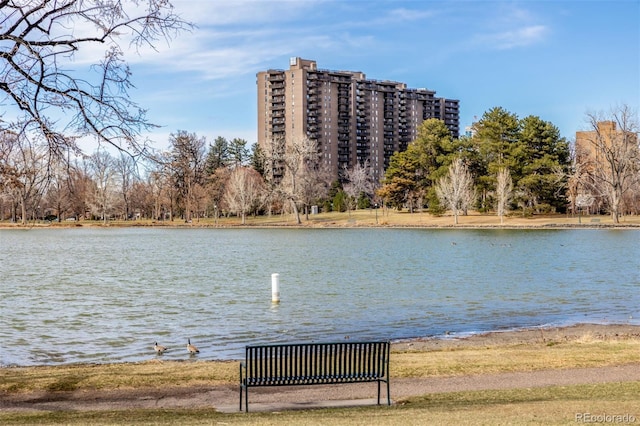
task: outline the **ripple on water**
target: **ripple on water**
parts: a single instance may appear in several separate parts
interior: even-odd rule
[[[26,253],[36,253],[28,258],[17,258],[0,251],[0,273],[4,285],[0,288],[1,336],[0,357],[1,365],[47,363],[136,361],[156,358],[152,346],[156,340],[172,349],[162,359],[189,360],[185,347],[188,337],[202,350],[196,359],[228,359],[242,356],[244,345],[252,343],[371,338],[402,338],[451,335],[575,321],[640,318],[640,231],[615,232],[576,230],[561,231],[352,229],[346,230],[265,230],[75,229],[17,233],[0,230],[2,241]],[[280,274],[281,304],[271,305],[271,276],[275,272]]]

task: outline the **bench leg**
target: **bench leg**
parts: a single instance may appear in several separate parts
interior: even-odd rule
[[[390,384],[388,378],[386,381],[385,379],[386,384],[387,396],[387,405],[391,405],[390,392]],[[377,381],[378,387],[378,395],[377,404],[380,405],[381,385],[381,380],[379,380]]]
[[[239,407],[239,411],[243,411],[243,391],[244,393],[245,412],[248,412],[248,386],[244,385],[240,386]]]
[[[386,381],[387,389],[387,401],[389,406],[391,405],[390,392],[390,382],[388,377]]]

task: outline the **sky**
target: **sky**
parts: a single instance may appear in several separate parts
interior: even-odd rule
[[[216,137],[243,138],[251,145],[257,141],[257,109],[256,74],[267,69],[288,69],[290,56],[314,60],[320,69],[361,71],[370,79],[404,82],[410,88],[427,88],[436,91],[436,96],[460,100],[460,131],[494,107],[501,107],[521,118],[532,115],[553,123],[568,140],[574,140],[576,131],[587,129],[586,113],[607,113],[618,105],[625,104],[638,111],[640,102],[640,0],[484,1],[268,0],[253,1],[229,0],[173,0],[175,12],[196,25],[192,31],[183,33],[169,43],[162,41],[156,45],[156,51],[126,52],[135,88],[130,93],[134,101],[147,110],[149,119],[162,127],[148,135],[159,149],[168,146],[169,134],[183,130],[213,142]]]

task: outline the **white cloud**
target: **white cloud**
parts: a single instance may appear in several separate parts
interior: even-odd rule
[[[388,18],[389,20],[398,21],[410,21],[421,20],[434,17],[437,14],[431,10],[420,10],[412,9],[400,8],[389,11]]]
[[[532,45],[542,41],[549,32],[548,28],[542,25],[533,25],[530,26],[493,33],[478,35],[474,37],[473,44],[482,46],[491,49],[505,50]]]
[[[303,1],[285,0],[276,1],[256,0],[235,0],[231,1],[217,0],[172,0],[176,13],[184,19],[199,24],[210,26],[225,26],[239,24],[244,26],[262,23],[276,23],[298,18],[322,2],[307,0]]]
[[[472,43],[475,47],[479,46],[493,50],[506,50],[534,45],[543,41],[550,32],[550,28],[546,25],[540,23],[540,19],[535,13],[528,9],[522,7],[517,3],[506,2],[502,3],[498,3],[496,8],[489,13],[486,21],[480,23],[485,30],[473,36]]]

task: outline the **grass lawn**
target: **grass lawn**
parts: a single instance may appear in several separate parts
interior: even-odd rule
[[[82,411],[0,411],[0,424],[87,425],[158,425],[182,423],[196,425],[227,424],[293,425],[316,424],[392,425],[457,424],[573,424],[580,421],[591,423],[598,419],[640,422],[640,381],[589,385],[539,387],[505,390],[490,390],[429,394],[398,400],[392,407],[380,406],[258,413],[223,414],[211,409],[177,409]],[[436,377],[507,372],[638,364],[640,369],[640,339],[602,340],[586,338],[568,342],[547,342],[424,351],[393,351],[391,359],[391,378]],[[237,362],[204,361],[195,363],[150,361],[141,363],[12,368],[0,368],[0,393],[5,394],[91,390],[131,389],[168,386],[177,383],[187,386],[237,383]],[[596,417],[605,415],[622,417]]]
[[[121,410],[93,412],[58,412],[0,413],[0,422],[5,425],[53,425],[57,424],[78,425],[164,425],[179,424],[202,425],[233,425],[238,424],[253,425],[400,425],[453,424],[465,425],[490,424],[520,425],[529,424],[567,424],[592,423],[600,416],[619,416],[622,423],[640,422],[640,382],[538,388],[513,390],[461,392],[436,394],[407,399],[391,407],[382,406],[261,413],[221,414],[212,409],[136,410]],[[606,423],[617,423],[610,420]]]

